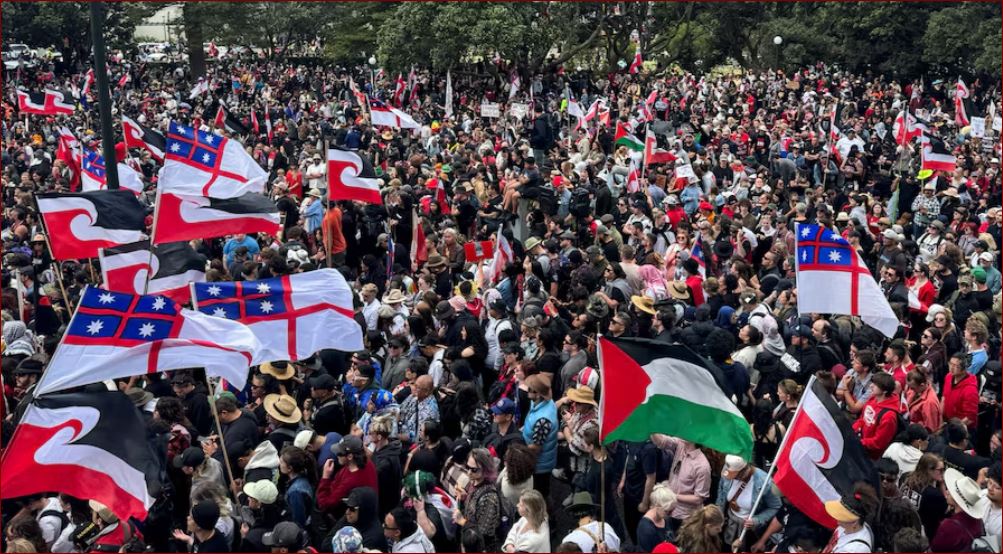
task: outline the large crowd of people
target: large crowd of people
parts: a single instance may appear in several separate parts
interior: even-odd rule
[[[519,90],[479,65],[447,75],[421,70],[402,107],[418,121],[420,129],[372,128],[350,85],[392,102],[394,74],[370,82],[371,68],[297,64],[253,57],[220,59],[209,66],[210,91],[190,99],[187,68],[117,61],[111,71],[132,77],[113,91],[114,111],[163,131],[172,119],[210,126],[219,99],[250,126],[250,110],[267,111],[273,129],[236,137],[269,174],[268,190],[284,219],[280,236],[233,236],[191,241],[207,263],[207,281],[253,280],[335,266],[353,286],[366,349],[355,352],[321,351],[307,359],[254,366],[245,391],[219,388],[192,359],[192,370],[121,379],[101,385],[129,396],[148,425],[148,439],[163,460],[163,486],[146,520],[120,521],[104,504],[56,493],[3,501],[3,538],[8,552],[166,551],[185,552],[703,552],[707,551],[952,552],[1001,545],[1000,381],[1001,189],[999,131],[987,126],[984,138],[955,124],[952,81],[897,82],[877,75],[854,75],[821,65],[796,71],[590,73],[560,71],[523,78]],[[97,108],[57,119],[21,115],[8,97],[3,117],[3,444],[5,448],[86,284],[101,285],[97,260],[53,262],[33,199],[35,193],[71,190],[70,172],[55,154],[60,126],[70,128],[85,145],[99,146]],[[599,335],[683,343],[721,369],[731,399],[748,419],[754,439],[753,460],[722,453],[658,433],[642,443],[599,440],[600,370],[595,346]],[[776,490],[767,474],[812,375],[838,402],[880,475],[880,485],[861,482],[825,510],[839,525],[833,532],[807,517]],[[841,234],[860,254],[901,322],[891,339],[847,315],[798,313],[793,230],[797,223],[816,223]],[[371,159],[381,180],[382,205],[329,200],[324,145],[354,150]],[[919,145],[897,143],[892,122],[907,108],[953,149],[957,170],[919,178]],[[639,153],[614,141],[614,125],[634,119],[654,90],[649,128],[677,161],[645,167]],[[464,244],[503,238],[513,254],[501,268],[467,259]],[[86,73],[56,74],[44,66],[19,75],[21,87],[70,87]],[[152,214],[158,164],[148,152],[132,149],[127,162],[142,171],[147,189],[139,198]],[[566,112],[570,97],[584,107],[604,98],[611,121],[579,123]],[[972,98],[982,110],[999,113],[999,84],[972,86]],[[631,164],[642,169],[639,191],[628,191]],[[424,252],[411,253],[415,225],[424,231]],[[481,117],[484,102],[501,104],[501,117]],[[508,113],[512,101],[529,106],[524,118]],[[838,109],[838,139],[826,126]]]

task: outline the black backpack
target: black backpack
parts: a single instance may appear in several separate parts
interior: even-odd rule
[[[539,194],[537,198],[541,210],[545,215],[553,216],[557,214],[558,208],[558,204],[556,195],[554,189],[548,185],[539,186]]]
[[[909,427],[909,422],[907,414],[896,412],[890,408],[883,408],[877,413],[876,423],[880,423],[886,412],[895,412],[896,426],[895,437],[897,437],[905,431]]]
[[[569,205],[569,213],[576,218],[583,218],[591,213],[591,192],[585,185],[580,185],[571,190],[571,197]]]

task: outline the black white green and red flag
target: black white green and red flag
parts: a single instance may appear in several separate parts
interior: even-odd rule
[[[625,146],[631,150],[640,151],[644,150],[644,144],[639,138],[634,135],[632,129],[626,124],[619,120],[616,124],[616,128],[614,138],[614,144],[620,146]]]
[[[600,405],[600,436],[605,444],[615,440],[646,441],[651,433],[660,433],[684,439],[719,451],[752,459],[753,438],[748,422],[724,391],[722,374],[719,369],[685,346],[646,339],[601,337],[599,343],[599,358],[602,393]]]

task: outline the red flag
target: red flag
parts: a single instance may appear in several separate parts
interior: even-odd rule
[[[268,107],[266,105],[265,110],[265,122],[267,138],[270,145],[273,141],[273,128]]]
[[[260,128],[258,119],[256,111],[252,109],[250,115],[252,127],[253,134],[260,134]]]
[[[395,86],[395,90],[393,94],[393,105],[399,108],[403,105],[402,104],[403,96],[405,91],[406,85],[402,77],[402,73],[399,73],[396,82]]]
[[[118,82],[118,87],[121,88],[123,87],[131,81],[131,76],[129,72],[125,72]]]
[[[776,467],[774,482],[786,498],[803,513],[824,526],[835,529],[836,523],[825,510],[825,502],[838,500],[845,494],[851,493],[855,482],[864,481],[876,485],[874,468],[849,422],[824,386],[812,377],[788,430],[774,463]]]
[[[214,120],[214,128],[225,128],[226,113],[224,108],[221,104],[218,108],[217,113]]]
[[[425,234],[421,224],[421,220],[418,215],[416,209],[412,208],[412,241],[410,251],[410,256],[413,266],[416,267],[427,260],[428,256],[427,251],[427,246]]]
[[[494,242],[490,241],[469,242],[463,245],[467,262],[474,262],[495,257],[494,256]]]
[[[635,74],[639,73],[642,68],[643,63],[641,49],[639,44],[635,53],[634,58],[627,71],[631,74]]]
[[[969,126],[970,122],[965,103],[965,99],[969,97],[970,93],[968,88],[964,81],[959,77],[956,88],[954,100],[955,108],[955,123],[959,128]]]
[[[78,141],[69,129],[62,127],[59,131],[59,141],[56,154],[56,158],[63,161],[71,172],[69,185],[70,191],[75,191],[79,189],[81,170],[81,161],[80,146]]]

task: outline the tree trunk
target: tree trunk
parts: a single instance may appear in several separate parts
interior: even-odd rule
[[[201,24],[198,19],[197,6],[186,2],[183,6],[183,14],[189,59],[189,63],[191,70],[191,77],[193,85],[199,79],[206,75],[206,64],[205,53],[203,47],[203,36]]]

